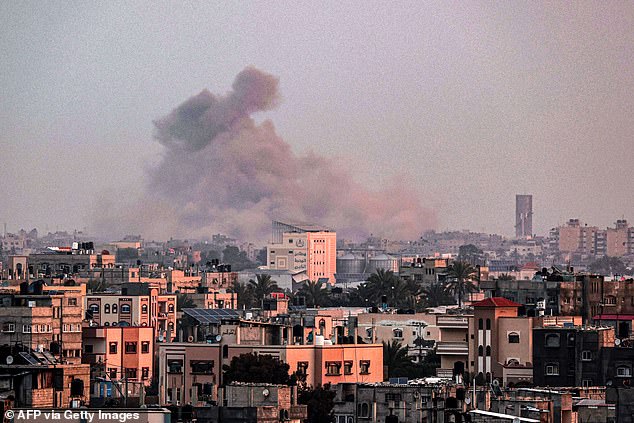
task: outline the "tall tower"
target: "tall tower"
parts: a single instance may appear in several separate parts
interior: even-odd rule
[[[532,195],[516,195],[516,217],[515,232],[517,238],[524,238],[532,236],[533,232],[532,223]]]

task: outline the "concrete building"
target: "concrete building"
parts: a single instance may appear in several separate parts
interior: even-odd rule
[[[515,228],[516,238],[525,238],[533,236],[532,218],[533,214],[532,205],[532,195],[516,195],[516,219]]]
[[[115,389],[104,389],[104,385],[113,384],[125,385],[124,380],[128,382],[128,390],[131,396],[139,397],[141,385],[149,386],[153,377],[154,361],[154,329],[150,327],[131,326],[105,327],[83,327],[83,333],[84,353],[83,362],[91,365],[93,370],[91,392],[94,397],[107,397],[107,391],[115,393]]]
[[[306,273],[306,278],[312,281],[322,280],[335,284],[336,262],[336,233],[331,229],[315,225],[303,224],[291,224],[273,221],[273,242],[267,246],[267,268],[274,270],[287,270],[295,274]]]

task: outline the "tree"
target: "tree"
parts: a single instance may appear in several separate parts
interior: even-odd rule
[[[473,292],[477,289],[473,283],[473,280],[476,274],[476,269],[468,263],[460,261],[455,261],[451,267],[449,273],[449,278],[446,287],[448,291],[456,298],[457,298],[459,307],[462,307],[464,296],[469,293]]]
[[[335,393],[331,388],[330,383],[323,386],[317,386],[316,388],[308,387],[302,387],[298,393],[298,403],[307,406],[308,417],[306,421],[308,423],[322,423],[335,422],[335,418],[333,413]]]
[[[626,273],[627,269],[625,265],[622,260],[617,257],[605,256],[592,262],[589,266],[589,270],[594,273],[607,276],[612,275],[622,275]]]
[[[247,353],[233,358],[229,365],[223,365],[224,374],[223,379],[225,385],[234,382],[267,383],[288,385],[292,383],[293,379],[289,375],[289,365],[270,355],[260,355],[251,353]]]
[[[298,295],[303,296],[306,302],[306,305],[312,307],[321,306],[325,306],[328,301],[328,291],[322,282],[318,281],[308,281],[304,283],[298,292]]]
[[[507,273],[503,273],[498,276],[497,280],[502,281],[509,281],[514,280],[514,277]]]
[[[193,300],[188,294],[182,293],[178,293],[177,296],[177,311],[181,311],[186,308],[196,308],[196,305]]]
[[[271,276],[266,274],[256,274],[256,281],[252,280],[249,280],[249,284],[253,291],[253,295],[256,302],[261,305],[265,297],[266,297],[272,293],[280,291],[276,281],[271,279]]]
[[[420,297],[420,305],[422,308],[437,307],[443,305],[449,305],[453,303],[452,299],[445,288],[441,284],[437,283],[433,283],[427,287],[422,289]]]
[[[254,304],[254,294],[252,285],[243,284],[236,280],[233,284],[229,291],[237,295],[237,304],[239,309],[248,308],[252,308]]]
[[[468,245],[463,245],[459,247],[458,260],[470,263],[471,265],[482,264],[484,263],[483,255],[483,251],[476,246],[472,244],[466,244]]]
[[[408,370],[413,364],[408,355],[408,347],[403,345],[395,339],[390,342],[383,342],[383,363],[387,370],[387,378],[393,377],[406,376],[409,374]]]
[[[223,260],[226,264],[230,264],[232,266],[232,270],[237,271],[255,267],[254,266],[254,263],[248,259],[247,255],[245,251],[241,251],[238,247],[232,246],[227,246],[223,251]]]
[[[373,305],[380,304],[383,296],[387,296],[388,305],[395,307],[403,306],[408,303],[412,294],[411,289],[401,278],[395,275],[393,271],[380,268],[370,275],[365,284],[360,287],[359,292],[362,295]]]

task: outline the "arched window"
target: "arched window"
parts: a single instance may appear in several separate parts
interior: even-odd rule
[[[489,383],[490,383],[492,379],[491,377],[491,373],[489,372],[487,372],[486,375],[486,382]]]
[[[97,304],[91,304],[89,307],[89,309],[93,314],[98,313],[99,313],[99,305]]]
[[[115,313],[116,314],[118,310],[118,308],[117,304],[113,304],[112,307],[112,313]]]
[[[560,347],[560,339],[559,334],[551,333],[545,335],[545,346],[547,347],[556,348]]]
[[[222,354],[223,358],[228,358],[228,353],[229,349],[228,345],[224,345],[222,348]]]
[[[478,321],[478,329],[481,330],[483,329],[483,319],[480,318]]]
[[[121,305],[121,313],[124,314],[129,314],[130,312],[130,305],[126,304],[122,304],[124,305]]]
[[[478,349],[478,356],[482,357],[484,352],[483,346],[479,346]]]
[[[173,304],[169,304],[168,307],[168,312],[172,313],[173,311],[174,313],[174,306]]]
[[[104,312],[109,314],[110,312],[110,304],[105,304],[104,307]]]
[[[147,304],[143,304],[142,307],[142,313],[144,313],[144,314],[148,312],[148,308]]]
[[[486,319],[486,330],[491,330],[491,319]]]
[[[520,341],[520,337],[518,333],[516,332],[510,332],[508,335],[508,343],[519,343]]]
[[[624,365],[617,367],[617,374],[616,372],[617,377],[631,377],[632,375],[632,371],[631,367]]]
[[[488,346],[486,348],[486,356],[489,357],[491,356],[491,348],[492,347]]]
[[[403,330],[399,328],[397,328],[393,330],[393,336],[396,338],[402,338],[403,336]]]

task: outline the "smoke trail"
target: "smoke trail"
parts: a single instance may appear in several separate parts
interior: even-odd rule
[[[152,217],[154,230],[161,227],[178,228],[180,233],[164,235],[193,236],[221,232],[244,239],[267,240],[270,235],[270,223],[272,219],[313,222],[332,227],[345,236],[365,236],[372,233],[394,238],[413,239],[435,223],[434,213],[422,207],[418,197],[401,186],[396,185],[377,191],[370,191],[355,182],[348,171],[330,159],[314,154],[299,156],[293,153],[290,146],[279,137],[270,120],[258,125],[250,116],[255,112],[268,110],[275,106],[278,99],[278,78],[249,66],[237,75],[230,93],[219,97],[206,90],[187,100],[166,116],[154,122],[156,130],[155,138],[166,148],[162,161],[150,173],[150,184],[153,195],[149,209],[158,207],[157,202],[161,203],[161,217]],[[170,216],[170,224],[161,223],[166,214]]]

